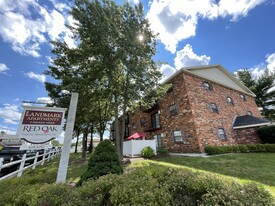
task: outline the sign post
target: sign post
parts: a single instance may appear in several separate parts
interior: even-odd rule
[[[67,118],[65,134],[63,146],[61,157],[60,159],[57,177],[56,183],[63,183],[66,181],[68,165],[70,153],[71,142],[73,133],[75,117],[77,106],[78,97],[78,93],[72,93],[70,103],[68,114],[68,118]]]

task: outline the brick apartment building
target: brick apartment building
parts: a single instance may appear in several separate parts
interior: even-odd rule
[[[203,152],[205,145],[225,145],[248,144],[259,143],[260,141],[255,131],[257,127],[270,124],[270,122],[262,118],[254,99],[255,95],[252,92],[220,65],[211,65],[206,66],[183,68],[167,79],[164,83],[171,83],[172,87],[167,92],[154,106],[149,109],[138,108],[135,112],[128,112],[126,123],[125,138],[136,132],[141,132],[145,134],[147,139],[156,139],[158,147],[162,147],[167,149],[172,152]],[[111,138],[115,134],[111,130]]]

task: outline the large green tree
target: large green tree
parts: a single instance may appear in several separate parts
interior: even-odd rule
[[[256,102],[258,106],[262,108],[262,114],[267,118],[275,120],[275,72],[271,72],[270,70],[266,69],[264,71],[260,76],[256,77],[252,74],[251,70],[246,69],[242,69],[237,71],[236,76],[239,80],[243,82],[245,86],[249,88],[256,96]]]
[[[125,4],[119,5],[110,0],[76,0],[71,13],[73,17],[76,21],[76,25],[70,27],[75,39],[78,43],[77,48],[69,48],[65,42],[56,41],[52,43],[54,47],[52,51],[55,55],[53,64],[46,73],[60,81],[60,88],[81,93],[79,101],[84,101],[79,106],[83,112],[80,112],[82,118],[89,119],[90,111],[95,109],[94,105],[88,102],[95,97],[99,100],[97,105],[103,106],[109,113],[114,112],[113,119],[115,120],[116,142],[116,146],[120,159],[122,158],[123,142],[124,132],[119,132],[125,130],[124,117],[127,110],[133,107],[139,102],[145,105],[153,101],[143,101],[142,97],[148,94],[160,94],[153,91],[158,87],[160,91],[164,91],[157,86],[161,75],[157,63],[153,60],[156,50],[156,41],[148,22],[144,17],[142,4],[136,5],[132,5],[127,2]],[[119,115],[122,119],[122,124],[119,124]],[[148,95],[152,97],[156,97],[156,95]]]

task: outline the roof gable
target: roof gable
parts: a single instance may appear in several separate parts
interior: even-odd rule
[[[253,96],[255,96],[255,94],[245,86],[236,78],[220,65],[208,65],[210,66],[194,67],[186,68],[183,72],[193,73],[192,74],[203,78],[217,83],[233,89],[247,94]]]
[[[194,75],[202,78],[219,84],[238,91],[254,97],[256,96],[254,93],[245,86],[236,78],[220,65],[206,65],[204,66],[200,66],[183,68],[179,70],[163,82],[163,83],[167,83],[169,82],[177,76],[182,73],[185,73]]]

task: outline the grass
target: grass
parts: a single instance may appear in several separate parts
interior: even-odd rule
[[[265,188],[269,190],[275,198],[275,153],[249,153],[247,154],[232,154],[216,156],[211,156],[207,158],[199,157],[167,157],[148,161],[172,167],[179,167],[183,169],[201,170],[207,172],[216,173],[235,178],[239,181],[254,181],[263,184]],[[23,176],[19,182],[23,181],[25,184],[44,183],[55,183],[59,164],[59,157],[49,162],[46,162],[44,166],[39,166],[34,170],[28,170],[24,172]],[[67,183],[74,183],[78,182],[82,173],[86,170],[90,154],[87,154],[87,160],[85,161],[81,160],[81,154],[71,154],[68,170],[67,179]],[[133,167],[142,167],[144,162],[145,161],[137,161],[126,167],[125,172]]]
[[[86,170],[88,164],[88,160],[91,154],[87,154],[87,156],[86,161],[82,160],[81,159],[81,155],[79,152],[78,154],[72,153],[70,156],[68,168],[67,177],[67,182],[73,183],[77,183],[80,179],[81,174]],[[45,162],[45,166],[37,166],[35,170],[31,170],[29,169],[23,173],[23,177],[35,176],[36,177],[40,179],[41,177],[43,180],[43,177],[52,179],[51,180],[51,182],[55,182],[56,180],[59,165],[60,157],[58,157],[51,160],[49,162]]]
[[[182,166],[206,171],[216,173],[240,179],[242,181],[254,181],[263,184],[272,194],[275,198],[275,153],[249,153],[245,154],[232,154],[216,156],[211,156],[207,158],[201,157],[167,157],[156,160],[158,162],[164,163],[169,163],[170,166]]]

